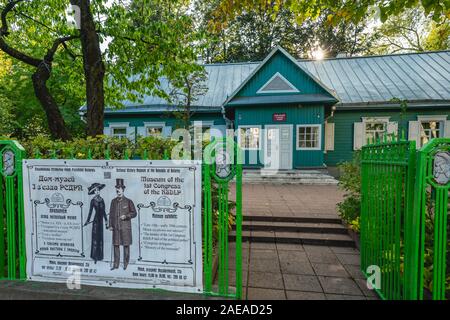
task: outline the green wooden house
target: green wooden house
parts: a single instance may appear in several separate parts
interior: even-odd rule
[[[450,51],[315,60],[297,60],[281,47],[277,47],[261,62],[214,64],[205,65],[207,93],[197,98],[192,119],[193,126],[200,126],[212,136],[226,135],[226,129],[234,129],[236,140],[245,152],[245,165],[249,167],[265,167],[274,150],[279,152],[279,169],[318,168],[336,165],[340,162],[351,159],[353,151],[361,148],[369,138],[381,138],[385,134],[397,134],[416,141],[418,148],[434,137],[450,137]],[[133,139],[138,135],[155,135],[170,136],[178,121],[167,112],[173,108],[165,100],[147,95],[140,105],[125,100],[123,109],[107,109],[105,113],[105,134]],[[395,99],[407,102],[407,109],[402,111],[401,106]]]

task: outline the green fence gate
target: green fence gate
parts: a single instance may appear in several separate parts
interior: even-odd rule
[[[434,139],[417,152],[414,141],[393,138],[389,141],[370,143],[361,149],[361,271],[373,281],[375,273],[379,275],[380,281],[375,289],[382,299],[444,299],[448,284],[448,225],[447,221],[448,209],[448,193],[450,174],[450,139]]]
[[[242,299],[242,261],[241,257],[242,203],[242,168],[239,149],[232,139],[216,139],[205,148],[202,170],[203,174],[202,188],[203,204],[202,208],[204,237],[203,246],[204,294],[209,295]],[[26,280],[26,259],[22,167],[22,160],[26,158],[26,153],[23,147],[15,141],[9,140],[0,140],[0,240],[0,276],[2,280]],[[64,159],[63,154],[69,153],[71,159],[99,159],[110,160],[112,152],[107,145],[97,146],[95,150],[48,150],[44,153],[37,149],[27,158],[39,158]],[[236,236],[234,254],[236,264],[233,269],[234,282],[229,280],[229,264],[230,248],[228,240],[228,230],[231,220],[235,220]],[[118,156],[118,151],[114,149],[114,159],[136,159],[149,160],[148,153],[145,149],[142,154],[135,154],[127,148]],[[229,205],[230,182],[235,181],[235,209],[233,214]],[[161,159],[169,160],[167,149]],[[218,286],[213,285],[217,269]]]

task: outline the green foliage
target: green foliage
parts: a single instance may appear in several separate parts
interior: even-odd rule
[[[369,12],[377,11],[381,21],[384,22],[388,17],[398,15],[409,8],[420,6],[424,7],[424,14],[437,21],[444,16],[450,16],[450,1],[416,0],[376,0],[356,1],[334,0],[308,1],[273,0],[276,9],[279,10],[284,7],[289,7],[297,16],[297,23],[300,23],[310,18],[315,19],[325,10],[330,10],[334,13],[329,15],[328,20],[334,24],[344,20],[362,21]],[[218,18],[219,22],[233,17],[240,12],[252,10],[261,4],[261,0],[243,0],[239,1],[229,0],[220,0],[216,15]]]
[[[44,159],[54,158],[65,159],[86,159],[90,157],[92,159],[104,159],[108,154],[111,159],[124,159],[126,155],[130,159],[143,159],[146,151],[148,159],[159,160],[163,159],[165,154],[170,157],[172,149],[177,142],[169,139],[154,137],[139,137],[135,144],[126,138],[119,138],[101,135],[101,136],[81,138],[76,138],[71,141],[52,140],[49,136],[40,134],[27,140],[21,141],[29,157],[33,157],[38,156]]]
[[[370,37],[373,43],[373,48],[369,49],[371,54],[385,54],[411,52],[420,52],[432,50],[444,50],[450,48],[450,42],[449,38],[450,32],[450,25],[447,17],[442,17],[438,22],[434,21],[427,16],[422,7],[413,7],[415,8],[405,9],[402,13],[397,16],[391,16],[382,24],[376,28]]]
[[[339,213],[342,219],[356,231],[359,232],[359,222],[361,210],[361,178],[360,155],[360,151],[354,152],[352,161],[346,162],[339,165],[340,174],[339,187],[346,192],[344,195],[344,200],[337,204]]]
[[[102,11],[107,17],[104,23],[102,34],[111,38],[106,51],[107,75],[109,79],[107,86],[107,105],[120,107],[123,99],[141,102],[144,94],[158,96],[171,101],[171,95],[164,89],[160,81],[162,77],[171,83],[177,85],[177,79],[182,79],[195,71],[203,70],[201,66],[197,65],[197,50],[199,41],[203,35],[195,30],[192,18],[189,14],[189,1],[183,0],[161,0],[157,1],[145,0],[131,1],[129,5],[125,5],[121,2],[114,2],[109,6],[104,6]]]
[[[207,35],[208,44],[203,52],[203,58],[208,62],[226,62],[259,61],[263,60],[275,45],[280,45],[297,57],[310,58],[313,52],[319,47],[326,52],[326,57],[334,57],[340,53],[353,55],[367,51],[371,44],[366,34],[367,20],[356,23],[349,21],[341,21],[335,25],[329,24],[327,18],[331,12],[330,10],[323,10],[318,17],[306,19],[300,23],[296,23],[297,14],[288,5],[278,6],[275,1],[261,2],[257,4],[250,10],[237,13],[231,18],[221,25],[216,25],[218,18],[215,12],[218,7],[217,1],[206,2],[198,0],[196,4],[197,13],[201,22],[200,27]]]
[[[104,51],[103,59],[106,67],[105,82],[105,97],[107,106],[122,106],[122,100],[141,101],[144,94],[160,96],[170,100],[170,95],[162,89],[160,81],[162,77],[172,82],[203,68],[196,64],[198,43],[202,35],[195,30],[194,22],[189,14],[189,1],[183,0],[145,0],[126,2],[91,0],[90,6]],[[9,34],[2,37],[15,49],[37,59],[42,59],[57,38],[78,34],[79,30],[69,25],[66,12],[69,1],[65,0],[25,1],[17,3],[15,10],[6,16],[10,26]],[[83,61],[80,39],[73,39],[58,48],[51,69],[51,76],[47,84],[64,118],[68,129],[75,138],[84,136],[85,126],[78,114],[78,110],[85,102],[86,97]],[[0,103],[5,99],[9,100],[10,112],[15,120],[14,128],[7,133],[20,139],[28,139],[27,124],[31,122],[40,129],[40,133],[48,132],[46,115],[34,94],[31,78],[35,68],[12,59],[3,59],[4,55],[0,55]],[[0,0],[1,10],[10,0]]]

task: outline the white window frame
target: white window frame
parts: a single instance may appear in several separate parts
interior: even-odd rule
[[[419,127],[418,138],[418,147],[422,147],[423,146],[421,142],[422,140],[422,123],[425,122],[441,122],[443,127],[439,129],[440,134],[439,138],[441,137],[445,137],[445,133],[446,127],[445,129],[447,119],[447,115],[418,115],[417,118],[418,123]]]
[[[262,136],[262,126],[260,125],[241,125],[243,126],[238,126],[238,146],[243,150],[248,150],[250,151],[255,150],[253,151],[261,150]],[[241,141],[241,129],[246,129],[249,128],[258,128],[259,130],[258,148],[246,148],[242,146]]]
[[[214,125],[214,121],[212,120],[208,120],[210,121],[192,121],[193,130],[196,130],[193,128],[198,127],[200,127],[202,132],[202,140],[203,138],[203,128],[207,128],[207,130],[210,130],[210,132],[209,134],[211,139],[211,128],[212,129]]]
[[[265,84],[260,87],[260,88],[257,92],[257,94],[272,93],[299,93],[300,91],[289,81],[280,73],[278,72],[276,72]],[[292,89],[290,90],[263,90],[274,78],[279,77],[289,85]]]
[[[305,150],[309,151],[318,150],[322,150],[322,124],[298,124],[300,125],[296,125],[296,150]],[[306,127],[317,127],[318,129],[318,142],[317,147],[299,147],[300,138],[299,137],[299,128],[304,128]]]
[[[362,117],[363,129],[363,146],[367,144],[366,128],[366,124],[369,123],[384,123],[385,127],[385,134],[389,133],[388,132],[388,125],[390,121],[390,117]]]
[[[116,122],[112,123],[109,123],[110,132],[110,136],[113,137],[118,137],[120,136],[115,135],[114,133],[114,129],[125,129],[126,131],[125,135],[120,137],[121,138],[128,138],[128,134],[127,132],[129,127],[129,122]]]
[[[144,137],[148,137],[150,136],[148,133],[148,128],[161,128],[161,136],[162,138],[164,134],[165,122],[144,122],[145,133]]]

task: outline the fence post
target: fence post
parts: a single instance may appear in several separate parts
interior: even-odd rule
[[[3,227],[4,216],[6,213],[6,227],[7,247],[0,247],[3,251],[0,254],[7,256],[7,271],[6,278],[11,280],[18,279],[26,279],[26,259],[23,196],[22,165],[22,161],[25,156],[25,150],[18,142],[11,140],[4,140],[0,142],[0,177],[1,190],[0,203],[1,207],[0,211],[2,220],[1,226]],[[2,268],[1,276],[4,276],[4,257],[1,264]],[[4,235],[3,229],[0,235]],[[7,254],[4,252],[7,248]]]

